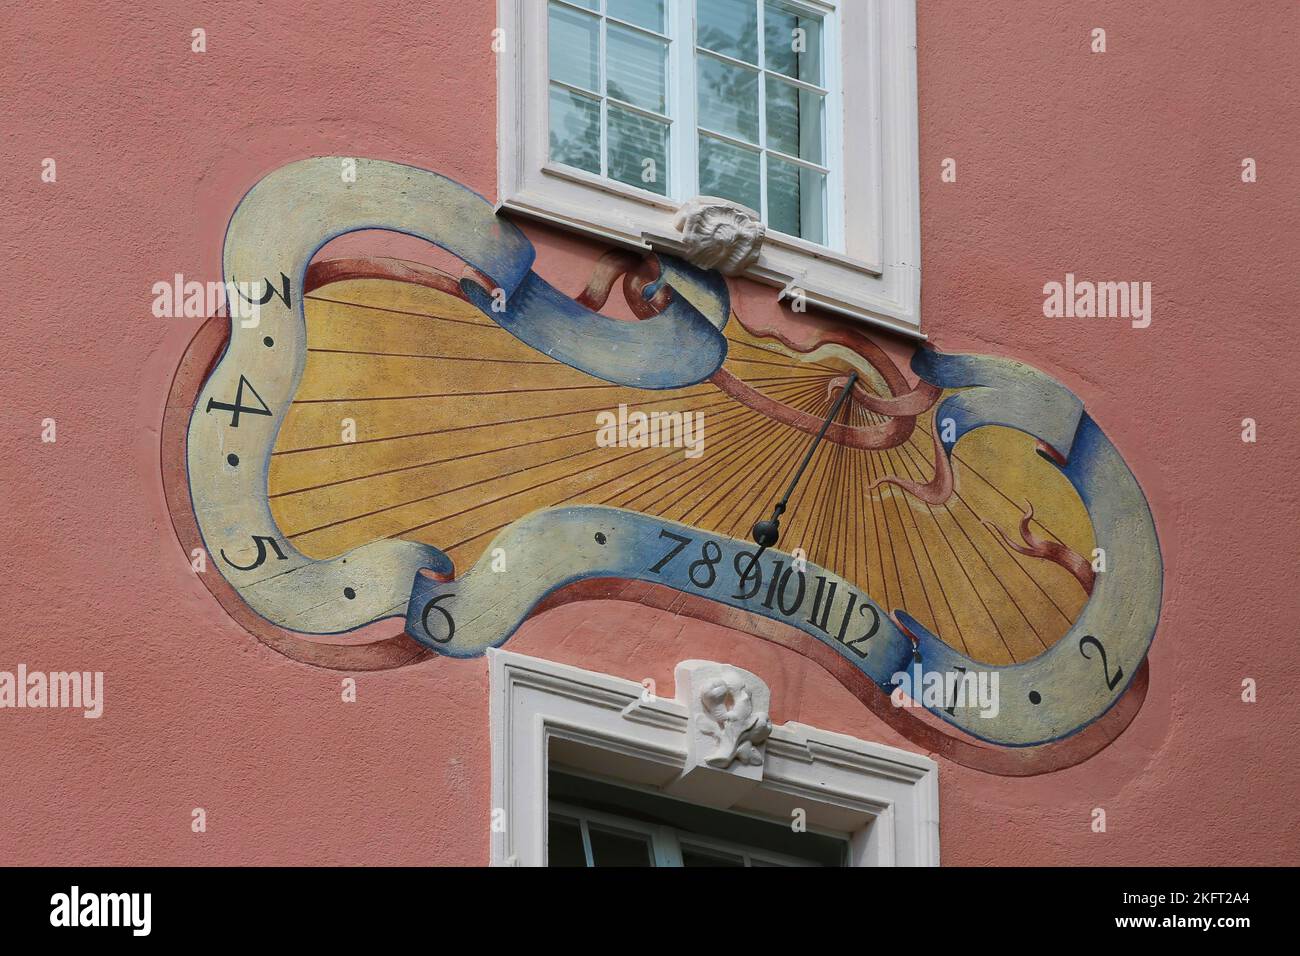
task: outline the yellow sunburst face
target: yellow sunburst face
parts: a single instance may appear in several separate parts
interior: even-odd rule
[[[533,350],[459,298],[419,285],[382,278],[334,282],[306,296],[308,355],[300,386],[278,436],[268,476],[271,510],[280,529],[304,555],[322,560],[382,538],[407,538],[446,550],[460,570],[474,564],[500,530],[535,510],[559,505],[600,504],[644,512],[743,540],[779,497],[812,437],[706,383],[662,392],[610,385]],[[952,454],[955,494],[934,506],[891,484],[871,485],[890,475],[924,484],[934,475],[933,408],[919,416],[908,440],[890,449],[869,450],[823,441],[791,501],[779,546],[854,582],[886,609],[903,609],[949,644],[978,661],[994,664],[1024,662],[1052,646],[1070,627],[1088,597],[1076,579],[1059,564],[1015,552],[989,526],[1001,527],[1018,540],[1017,525],[1032,502],[1032,532],[1087,557],[1095,546],[1087,511],[1059,470],[1035,454],[1034,439],[1010,428],[984,427],[963,438]],[[886,382],[869,363],[839,345],[803,355],[750,333],[734,318],[727,324],[727,372],[783,407],[820,418],[831,408],[836,382],[855,369],[869,391],[888,398]],[[702,423],[685,444],[639,446],[598,441],[601,414],[627,417],[640,412]],[[852,402],[841,422],[858,428],[886,423],[886,418]]]

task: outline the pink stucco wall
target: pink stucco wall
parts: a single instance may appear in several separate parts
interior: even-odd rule
[[[0,16],[4,101],[3,369],[0,390],[6,516],[0,524],[0,668],[104,670],[107,702],[100,721],[69,712],[0,710],[0,863],[485,863],[489,844],[486,664],[445,660],[359,677],[359,702],[340,703],[340,676],[281,658],[233,624],[189,569],[163,503],[158,432],[171,375],[197,323],[152,318],[150,285],[175,273],[218,279],[223,226],[240,194],[261,175],[292,159],[329,152],[391,159],[433,168],[487,195],[495,194],[494,4],[381,0],[345,4],[176,2],[135,8],[79,0],[59,5],[9,4]],[[1300,42],[1300,10],[1294,4],[922,2],[919,15],[924,327],[942,349],[1014,355],[1074,388],[1125,455],[1152,502],[1166,562],[1165,600],[1146,704],[1125,735],[1086,765],[1039,778],[1008,780],[941,763],[942,854],[946,863],[1275,863],[1300,860],[1295,794],[1300,786],[1297,550],[1295,302],[1300,295],[1296,44]],[[773,686],[776,721],[796,719],[911,749],[829,676],[795,653],[734,631],[620,603],[567,605],[527,624],[510,648],[668,686],[681,657],[723,658],[760,673]],[[1139,331],[1118,320],[1045,320],[1041,287],[1067,273],[1153,283],[1154,323]],[[561,288],[580,289],[599,248],[529,226],[540,249],[540,271]],[[736,288],[739,310],[774,309],[768,289]],[[1259,443],[1241,443],[1241,418],[1259,419]],[[1109,52],[1090,54],[1088,32],[1105,27]],[[190,53],[191,28],[207,29],[208,53]],[[1240,182],[1242,157],[1258,160],[1259,182]],[[1258,680],[1259,703],[1240,702],[1242,678]],[[958,183],[940,183],[942,158],[958,160]],[[41,444],[40,421],[57,419],[58,443]],[[1090,832],[1091,808],[1107,809],[1108,832]],[[44,157],[57,159],[58,183],[39,181]],[[191,833],[192,808],[207,809],[208,832]]]

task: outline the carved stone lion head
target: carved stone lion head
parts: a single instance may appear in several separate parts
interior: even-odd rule
[[[673,224],[681,232],[687,260],[703,269],[716,269],[728,276],[740,275],[758,260],[766,230],[758,215],[755,211],[721,198],[702,196],[683,204]]]

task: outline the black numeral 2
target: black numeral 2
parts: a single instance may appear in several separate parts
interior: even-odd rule
[[[1114,690],[1123,676],[1122,667],[1118,666],[1113,677],[1110,676],[1106,651],[1100,641],[1092,635],[1087,635],[1079,640],[1079,649],[1082,656],[1088,660],[1092,659],[1087,653],[1085,647],[1090,644],[1096,647],[1100,653],[1104,676],[1109,690]]]

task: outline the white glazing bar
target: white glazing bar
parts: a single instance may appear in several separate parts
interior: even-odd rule
[[[758,144],[763,150],[760,156],[760,217],[763,223],[768,223],[768,168],[766,148],[767,144],[766,89],[766,69],[765,0],[756,0],[757,8],[757,56],[759,72],[758,85]]]

